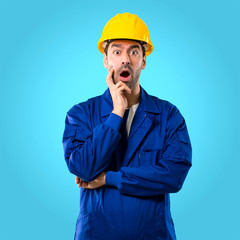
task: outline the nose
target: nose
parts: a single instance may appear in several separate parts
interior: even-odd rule
[[[128,53],[124,53],[126,54],[123,54],[122,63],[122,65],[128,64],[129,65],[130,63],[130,59]]]

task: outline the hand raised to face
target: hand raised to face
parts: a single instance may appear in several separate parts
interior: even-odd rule
[[[126,84],[121,81],[115,84],[113,80],[114,71],[113,67],[110,67],[109,70],[106,80],[106,82],[109,88],[113,103],[113,110],[112,112],[122,117],[123,117],[125,111],[128,105],[128,103],[127,99],[124,95],[124,92],[126,92],[129,94],[131,94],[131,90]]]

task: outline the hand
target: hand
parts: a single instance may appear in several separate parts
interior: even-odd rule
[[[104,172],[102,172],[96,179],[90,182],[85,182],[77,176],[76,175],[75,181],[77,185],[78,183],[78,187],[84,187],[82,188],[93,189],[98,188],[104,185],[105,185],[105,181],[106,173]]]
[[[112,112],[122,117],[123,117],[125,111],[128,105],[128,103],[127,99],[124,95],[124,91],[125,91],[130,94],[131,94],[131,90],[130,89],[126,84],[121,81],[115,84],[112,77],[113,75],[113,68],[112,66],[109,70],[109,72],[106,79],[106,82],[109,88],[113,103],[113,110]]]
[[[81,187],[82,185],[83,180],[77,176],[75,178],[75,183],[78,184],[78,187]]]

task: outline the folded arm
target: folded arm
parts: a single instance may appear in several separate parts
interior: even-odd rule
[[[150,196],[168,193],[173,193],[180,190],[191,166],[192,150],[190,141],[185,121],[184,119],[176,107],[175,107],[171,113],[171,117],[168,121],[166,132],[166,140],[163,149],[163,154],[156,159],[157,164],[148,166],[130,167],[122,167],[119,172],[108,171],[106,174],[106,185],[118,188],[121,193],[137,196]]]
[[[105,123],[100,124],[91,130],[90,123],[90,119],[87,114],[88,114],[85,105],[75,105],[67,114],[65,124],[65,128],[63,136],[63,142],[64,154],[66,162],[70,172],[87,182],[94,180],[110,163],[112,154],[119,142],[121,137],[119,130],[122,122],[122,118],[115,114],[111,113]]]

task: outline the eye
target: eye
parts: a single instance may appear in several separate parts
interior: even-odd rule
[[[117,55],[121,54],[120,53],[120,51],[119,50],[115,50],[113,53]]]
[[[138,53],[138,51],[134,50],[132,50],[131,53],[133,55],[137,55]]]

